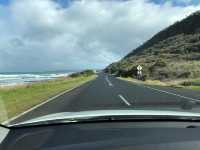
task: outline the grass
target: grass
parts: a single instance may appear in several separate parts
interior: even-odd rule
[[[200,90],[200,79],[194,79],[188,82],[191,84],[187,86],[184,86],[188,89],[196,90]]]
[[[190,86],[186,88],[190,89],[195,90],[200,90],[200,86]]]
[[[3,121],[15,116],[43,102],[61,92],[67,90],[77,87],[97,77],[95,76],[97,75],[92,75],[90,76],[80,76],[72,78],[72,77],[61,78],[49,81],[39,82],[27,85],[0,88],[0,121]]]

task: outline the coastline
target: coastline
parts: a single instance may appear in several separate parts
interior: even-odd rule
[[[6,113],[3,113],[7,115],[5,116],[0,116],[0,122],[6,120],[26,111],[31,108],[46,101],[48,99],[62,92],[67,90],[72,89],[81,85],[96,78],[96,75],[81,75],[77,77],[62,77],[52,80],[39,82],[35,82],[27,84],[12,86],[11,86],[0,88],[0,104],[2,105],[0,108],[4,109]]]
[[[45,82],[53,80],[55,80],[68,77],[75,72],[64,72],[60,73],[40,73],[42,74],[35,73],[29,74],[31,73],[27,73],[15,74],[17,73],[11,74],[0,74],[0,88],[10,88],[14,87],[25,86],[30,85],[36,83]]]

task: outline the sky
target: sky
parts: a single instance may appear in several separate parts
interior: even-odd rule
[[[102,69],[111,63],[119,60],[150,38],[156,33],[177,21],[182,19],[194,12],[200,9],[200,5],[199,0],[112,0],[33,0],[0,0],[0,72],[36,71],[59,70],[75,70],[91,68]]]

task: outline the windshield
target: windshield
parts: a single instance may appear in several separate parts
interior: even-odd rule
[[[53,120],[55,116],[65,117],[78,116],[72,112],[87,116],[98,111],[98,115],[109,115],[105,112],[109,110],[109,114],[120,114],[120,110],[127,110],[121,114],[125,115],[128,111],[131,115],[138,114],[137,110],[148,116],[160,115],[160,114],[168,116],[182,112],[189,113],[187,116],[200,113],[200,2],[193,0],[165,0],[73,0],[0,0],[0,47],[0,122],[4,125],[11,125],[35,119],[48,116]]]

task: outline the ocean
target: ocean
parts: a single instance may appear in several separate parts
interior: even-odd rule
[[[73,73],[73,71],[57,71],[52,72],[52,71],[50,72],[41,72],[37,73],[31,72],[33,73],[28,72],[18,73],[0,73],[0,86],[11,86],[16,85],[29,83],[41,81],[50,80],[55,79],[61,77],[65,77]]]

